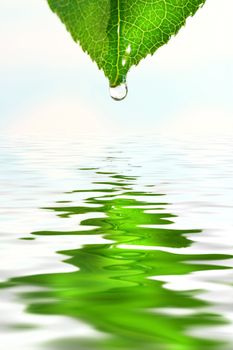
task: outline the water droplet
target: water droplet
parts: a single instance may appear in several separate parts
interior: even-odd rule
[[[127,61],[126,58],[123,58],[122,61],[122,66],[124,67],[125,66]]]
[[[117,101],[121,101],[122,100],[127,96],[128,91],[127,84],[125,83],[123,83],[115,87],[111,87],[110,85],[110,94],[113,99]]]
[[[129,44],[126,50],[126,54],[130,54],[131,52],[131,45]]]

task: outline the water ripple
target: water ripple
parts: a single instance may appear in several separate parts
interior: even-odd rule
[[[108,142],[96,141],[95,149],[92,153],[93,141],[91,145],[79,143],[36,144],[16,140],[0,149],[3,156],[3,168],[1,192],[4,200],[1,209],[3,216],[0,239],[3,249],[1,256],[1,294],[2,306],[7,317],[1,320],[3,331],[3,344],[13,350],[12,335],[18,339],[17,347],[33,350],[40,347],[52,349],[165,350],[214,350],[231,349],[232,341],[230,336],[233,322],[232,310],[232,248],[230,232],[232,227],[230,182],[233,169],[229,164],[231,154],[227,153],[223,143],[215,146],[213,154],[208,143],[201,147],[190,146],[178,143],[141,140],[129,142],[115,140],[111,147]]]

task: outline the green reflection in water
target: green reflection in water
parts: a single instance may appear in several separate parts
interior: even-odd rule
[[[96,218],[89,218],[82,221],[80,225],[92,227],[91,229],[68,232],[46,231],[33,233],[34,237],[41,235],[101,235],[112,242],[104,244],[88,244],[79,249],[58,252],[68,256],[65,262],[80,269],[73,272],[35,275],[15,278],[7,282],[4,287],[28,285],[46,287],[47,290],[20,294],[27,305],[27,313],[69,316],[83,321],[108,336],[98,339],[83,338],[59,340],[49,344],[50,349],[100,349],[116,350],[146,349],[191,350],[220,349],[223,344],[213,340],[203,339],[189,335],[188,330],[196,326],[222,325],[225,321],[221,316],[201,310],[210,304],[197,298],[199,291],[177,291],[164,288],[164,282],[148,278],[152,276],[171,275],[182,275],[197,271],[221,269],[225,268],[209,263],[213,260],[229,259],[229,255],[198,255],[176,254],[160,250],[146,250],[145,247],[188,247],[193,242],[185,235],[189,233],[201,234],[201,230],[176,230],[168,227],[175,216],[165,211],[168,204],[161,200],[162,196],[154,195],[150,201],[141,200],[137,197],[152,195],[147,192],[136,191],[132,187],[136,178],[109,173],[110,180],[94,182],[102,188],[72,191],[75,193],[92,193],[92,197],[88,197],[82,206],[61,206],[47,209],[55,211],[57,215],[63,218],[81,214],[103,214]],[[170,315],[162,313],[160,308],[174,308],[184,310],[192,310],[191,314]],[[105,190],[104,185],[113,186]],[[131,248],[124,247],[123,244],[129,244]],[[108,173],[98,171],[99,175]]]

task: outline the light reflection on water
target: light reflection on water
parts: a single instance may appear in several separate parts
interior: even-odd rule
[[[232,243],[233,155],[231,139],[212,140],[196,143],[185,140],[168,140],[151,136],[147,138],[137,137],[100,140],[88,138],[76,141],[11,139],[5,137],[1,142],[0,154],[1,160],[0,188],[1,198],[1,288],[0,293],[2,344],[9,349],[35,349],[39,348],[60,349],[123,349],[164,349],[173,350],[232,349]]]

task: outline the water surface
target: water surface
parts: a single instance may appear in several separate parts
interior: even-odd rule
[[[3,138],[1,142],[1,231],[0,238],[1,284],[0,294],[2,342],[7,349],[55,349],[164,350],[230,350],[233,346],[232,335],[232,231],[233,169],[232,142],[228,137],[217,140],[179,140],[155,136],[143,137],[132,137],[111,139],[83,138],[79,140],[38,140]]]

